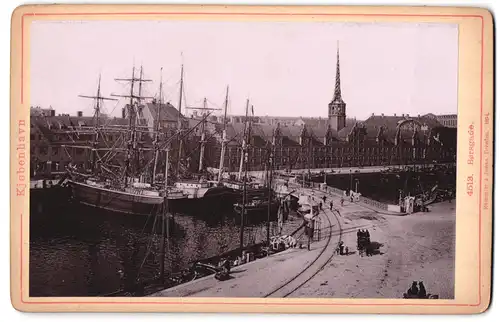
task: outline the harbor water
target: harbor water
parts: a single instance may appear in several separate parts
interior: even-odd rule
[[[36,297],[47,296],[103,296],[118,291],[123,285],[127,276],[135,276],[146,281],[158,276],[160,264],[160,228],[154,216],[143,216],[123,215],[99,211],[93,208],[67,203],[57,207],[51,207],[49,212],[31,214],[30,237],[30,263],[29,268],[30,284],[30,296]],[[195,261],[214,256],[239,247],[240,225],[241,217],[232,210],[201,209],[195,214],[174,214],[169,226],[170,237],[166,245],[165,269],[167,274],[187,268]],[[266,222],[263,215],[260,219],[246,220],[244,234],[245,245],[266,240]],[[283,233],[289,233],[301,225],[301,220],[290,216],[283,226]],[[272,223],[271,231],[276,228],[276,223]]]

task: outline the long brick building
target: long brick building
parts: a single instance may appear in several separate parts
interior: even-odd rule
[[[274,168],[279,169],[306,169],[338,167],[415,164],[456,162],[457,128],[442,122],[441,118],[432,114],[411,116],[406,114],[396,115],[373,115],[363,121],[348,118],[348,103],[342,99],[339,55],[337,51],[337,67],[333,97],[325,106],[329,117],[324,119],[287,117],[279,118],[252,116],[248,162],[250,170],[263,170],[271,152],[274,156]],[[196,171],[198,167],[202,130],[206,133],[203,167],[219,168],[223,124],[226,123],[227,144],[224,165],[229,172],[237,171],[240,163],[245,117],[230,116],[226,118],[213,116],[207,119],[204,126],[200,126],[200,116],[184,117],[171,103],[160,104],[154,101],[140,105],[137,123],[152,130],[159,121],[163,139],[172,135],[180,124],[185,134],[180,155],[184,170]],[[31,162],[32,176],[62,171],[70,163],[86,169],[90,165],[89,150],[73,148],[80,145],[89,145],[93,139],[95,121],[93,117],[84,116],[79,112],[76,116],[58,115],[52,110],[31,109]],[[121,118],[100,118],[100,124],[117,129],[101,136],[100,146],[109,147],[112,142],[116,144],[122,137],[129,121],[124,112]],[[140,147],[152,147],[153,135],[140,132]],[[179,156],[179,140],[173,140],[171,144],[171,162],[176,163]],[[145,165],[151,157],[151,151],[142,151],[142,158]],[[165,161],[160,156],[160,166]]]

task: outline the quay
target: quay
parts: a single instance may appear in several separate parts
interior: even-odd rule
[[[429,291],[441,298],[453,298],[455,203],[434,203],[440,200],[452,200],[456,183],[456,169],[446,169],[443,165],[456,165],[457,139],[456,116],[427,114],[374,115],[359,120],[341,95],[340,52],[338,47],[333,99],[324,102],[322,117],[257,116],[249,97],[235,105],[244,106],[245,115],[227,115],[230,95],[227,83],[223,108],[204,97],[202,106],[187,106],[184,87],[184,65],[180,66],[179,95],[176,107],[163,99],[162,67],[157,98],[142,96],[142,85],[153,80],[144,78],[150,72],[132,65],[131,78],[114,78],[130,84],[130,92],[104,97],[99,74],[96,95],[78,95],[94,101],[93,115],[56,114],[55,109],[30,108],[30,234],[40,239],[30,238],[30,259],[35,258],[30,275],[30,295],[115,295],[140,296],[157,292],[153,296],[178,296],[400,298],[412,281],[424,281]],[[305,221],[289,215],[296,204],[294,198],[317,201],[303,208],[318,216],[305,227]],[[206,275],[229,263],[229,257],[234,265],[229,279],[222,281]],[[105,115],[103,103],[128,98],[119,115]],[[68,273],[90,282],[80,285],[61,277]],[[256,100],[256,111],[267,113],[266,102]],[[250,250],[244,245],[260,246],[264,243],[278,252],[270,252],[268,246]],[[291,239],[277,245],[275,237]],[[360,229],[369,229],[371,238],[361,233]],[[274,237],[276,230],[291,235]],[[310,247],[311,227],[315,242]],[[321,199],[324,208],[317,211]],[[228,274],[216,274],[224,279]]]
[[[309,188],[298,188],[297,193],[318,199],[326,195],[326,204],[320,213],[321,223],[321,239],[313,243],[309,252],[306,248],[291,248],[282,252],[232,268],[230,280],[218,281],[211,275],[152,294],[153,297],[283,297],[382,298],[386,297],[400,298],[414,279],[424,281],[428,291],[439,295],[440,298],[453,298],[454,292],[453,281],[446,277],[454,264],[453,257],[455,245],[455,202],[446,202],[432,205],[429,213],[417,213],[407,216],[389,216],[348,201],[341,206],[339,196]],[[374,255],[369,257],[360,257],[356,252],[356,233],[359,229],[369,229],[375,248]],[[349,249],[349,255],[339,255],[336,251],[340,241]],[[333,212],[328,207],[331,200],[334,204]]]
[[[333,175],[337,174],[364,173],[374,173],[386,171],[393,169],[411,168],[417,170],[429,167],[429,164],[412,164],[400,165],[396,164],[394,165],[374,166],[358,167],[360,166],[346,167],[322,168],[301,169],[283,170],[274,170],[275,174],[286,175],[303,175],[308,173],[315,174],[322,174]],[[248,174],[257,178],[261,178],[265,175],[265,171],[256,170],[258,171],[248,171]],[[439,163],[434,165],[451,166],[455,165],[455,163]],[[229,173],[233,175],[239,174],[236,172]]]

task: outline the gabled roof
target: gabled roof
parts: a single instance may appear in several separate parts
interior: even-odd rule
[[[344,128],[337,132],[337,138],[341,139],[345,139],[350,132],[354,125],[358,122],[356,119],[350,118],[346,118],[346,125]]]
[[[228,145],[240,145],[243,137],[243,135],[245,124],[243,123],[228,123],[226,127],[226,137],[228,141]],[[221,130],[222,132],[222,127]]]
[[[150,102],[145,104],[145,107],[148,108],[154,120],[158,119],[157,118],[158,112],[158,108],[160,108],[160,120],[177,120],[180,114],[184,119],[184,117],[179,112],[173,105],[169,103],[163,104],[159,104]]]
[[[260,123],[262,124],[253,124],[252,127],[252,135],[261,139],[263,144],[272,143],[272,142],[274,131],[276,127],[272,125],[264,124]]]
[[[282,134],[283,140],[283,145],[287,146],[288,145],[292,146],[293,145],[299,145],[300,143],[300,138],[302,130],[302,126],[280,126],[280,130]]]

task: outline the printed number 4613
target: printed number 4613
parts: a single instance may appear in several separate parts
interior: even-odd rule
[[[466,184],[467,194],[470,196],[474,195],[473,194],[473,175],[469,176],[468,175]]]

